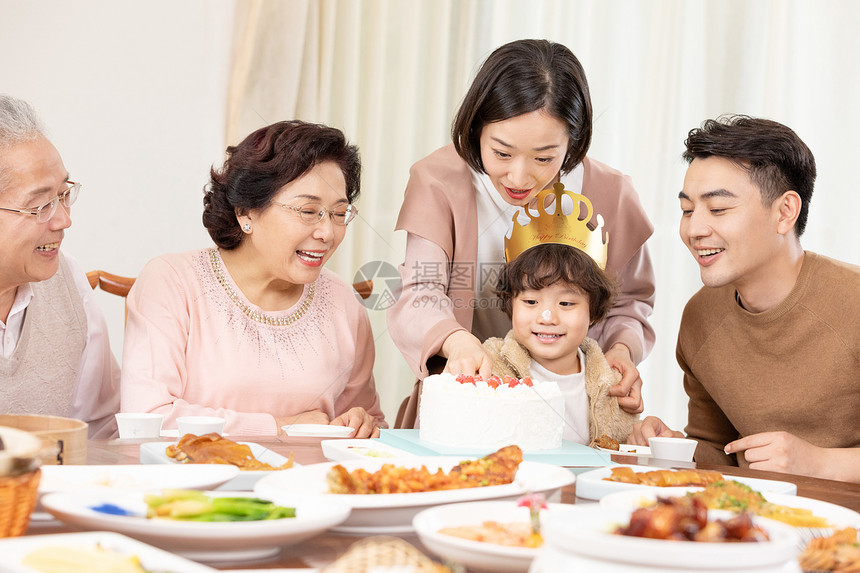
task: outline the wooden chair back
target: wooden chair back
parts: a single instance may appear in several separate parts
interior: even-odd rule
[[[99,270],[95,270],[86,273],[90,286],[94,289],[97,287],[106,292],[123,297],[127,297],[129,291],[135,281],[135,277],[127,277],[116,275]]]

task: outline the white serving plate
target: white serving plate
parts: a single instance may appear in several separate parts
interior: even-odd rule
[[[452,504],[429,508],[421,511],[413,518],[413,526],[420,540],[425,547],[442,559],[463,565],[470,571],[481,571],[499,573],[526,573],[540,548],[533,548],[506,546],[460,538],[438,532],[441,528],[476,525],[489,521],[503,523],[530,522],[529,511],[527,507],[517,507],[516,501],[482,501],[477,502]],[[547,509],[541,510],[540,514],[542,523],[550,514],[564,511],[573,506],[558,504],[548,504]]]
[[[546,573],[562,571],[615,572],[673,572],[724,571],[774,573],[801,573],[796,558],[798,551],[799,536],[793,527],[766,519],[754,518],[755,523],[768,533],[770,541],[743,543],[689,542],[640,538],[613,534],[616,527],[629,523],[631,510],[603,507],[597,504],[579,504],[560,514],[548,516],[543,525],[544,547],[532,564],[531,573]],[[708,519],[732,517],[730,512],[711,511]]]
[[[814,499],[770,492],[761,492],[765,499],[769,502],[789,507],[811,510],[815,516],[827,519],[834,528],[860,527],[860,513],[846,507]],[[651,491],[643,492],[632,490],[614,493],[603,497],[600,501],[600,505],[609,508],[633,510],[647,504],[654,503],[658,497],[682,496],[701,488],[660,488],[661,492],[652,491],[657,488],[651,488]],[[667,489],[672,491],[662,491]]]
[[[653,491],[658,492],[675,489],[671,487],[648,486],[619,482],[607,481],[603,479],[611,476],[613,468],[624,467],[630,467],[636,473],[670,468],[661,468],[650,466],[629,465],[627,466],[622,465],[595,469],[577,475],[576,496],[583,499],[598,500],[605,496],[615,492],[631,490],[640,491]],[[725,478],[743,483],[763,493],[768,492],[792,495],[796,494],[797,489],[795,484],[789,482],[734,476],[724,474]]]
[[[277,554],[281,546],[295,544],[314,536],[344,521],[350,513],[349,506],[335,499],[307,500],[301,496],[281,495],[265,497],[280,505],[296,508],[296,518],[240,522],[190,522],[165,519],[146,519],[146,506],[142,492],[89,491],[46,494],[41,501],[46,510],[62,521],[84,529],[108,530],[115,531],[196,560],[209,561],[257,559]],[[133,515],[115,515],[103,513],[91,508],[110,503]],[[249,492],[209,492],[210,495],[231,496],[255,496]]]
[[[64,491],[74,491],[98,489],[138,490],[183,489],[212,489],[233,479],[240,473],[238,468],[234,466],[213,464],[173,464],[169,465],[64,465],[42,466],[42,473],[39,489],[40,494]]]
[[[335,498],[344,502],[353,509],[348,520],[334,529],[341,532],[362,534],[403,533],[412,531],[412,518],[423,509],[441,504],[492,499],[513,499],[527,492],[541,492],[548,495],[558,489],[574,482],[575,476],[568,469],[548,464],[524,461],[520,465],[513,483],[504,485],[417,493],[358,495],[335,494],[328,493],[326,476],[335,463],[313,464],[280,472],[264,477],[256,483],[254,490],[263,497],[273,497],[287,492],[307,498],[323,499]],[[424,464],[431,472],[441,469],[446,472],[464,459],[460,457],[433,456],[386,459],[370,459],[345,462],[341,464],[349,471],[362,468],[370,472],[376,471],[384,464],[392,464],[403,467],[419,467]]]
[[[295,437],[315,437],[338,438],[350,438],[354,433],[356,429],[346,426],[319,424],[292,424],[286,425],[281,428],[288,436]]]
[[[384,459],[410,457],[416,455],[394,447],[375,439],[339,439],[337,440],[324,440],[320,442],[323,453],[327,459],[337,462],[368,459]]]
[[[33,573],[38,571],[22,564],[25,557],[34,551],[43,548],[93,548],[99,546],[123,555],[139,557],[143,568],[150,571],[171,571],[187,573],[205,573],[217,571],[209,567],[157,548],[117,533],[100,531],[96,532],[72,533],[40,535],[0,539],[0,570],[10,573]]]
[[[147,442],[140,445],[140,460],[142,464],[168,464],[176,466],[196,466],[219,465],[217,464],[188,464],[177,461],[166,454],[166,448],[171,444],[167,442]],[[275,472],[269,471],[239,471],[237,475],[222,485],[217,489],[235,491],[247,491],[252,489],[257,480]],[[287,462],[287,458],[258,444],[250,442],[237,442],[249,446],[254,456],[260,461],[275,466],[280,466]],[[294,467],[300,465],[294,463]]]

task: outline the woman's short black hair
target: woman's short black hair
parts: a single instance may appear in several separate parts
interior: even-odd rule
[[[346,184],[347,200],[352,204],[359,195],[361,165],[358,147],[349,144],[341,130],[323,125],[293,120],[279,122],[255,131],[238,144],[227,148],[228,157],[220,171],[213,167],[210,172],[211,178],[204,195],[203,224],[218,247],[229,250],[238,247],[244,235],[239,226],[237,215],[266,207],[283,186],[299,178],[318,164],[329,161],[336,163],[341,168]]]
[[[589,306],[591,325],[603,319],[612,307],[617,290],[617,286],[588,254],[574,247],[561,244],[541,244],[524,251],[513,261],[505,265],[500,273],[496,293],[501,299],[504,311],[511,317],[513,299],[525,290],[539,290],[560,283],[582,290],[589,298]]]
[[[516,40],[497,48],[484,62],[462,102],[452,124],[452,139],[458,153],[475,171],[484,172],[480,146],[480,136],[485,125],[539,110],[544,110],[565,123],[569,140],[567,153],[561,168],[561,172],[569,172],[583,160],[590,145],[592,134],[592,108],[587,80],[581,63],[566,46],[545,40]]]

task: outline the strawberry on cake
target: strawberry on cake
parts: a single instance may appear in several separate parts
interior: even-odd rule
[[[507,445],[518,445],[523,451],[561,448],[564,420],[564,399],[556,382],[534,382],[529,378],[521,379],[493,376],[484,381],[480,376],[460,375],[456,377],[448,373],[428,376],[424,381],[419,410],[419,435],[421,440],[445,446],[481,450],[494,450]]]

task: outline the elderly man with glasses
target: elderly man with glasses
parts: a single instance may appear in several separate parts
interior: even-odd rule
[[[73,260],[63,255],[60,250],[65,230],[71,225],[70,208],[77,198],[81,184],[71,181],[59,153],[46,137],[40,122],[32,108],[24,101],[0,93],[0,414],[42,414],[77,418],[88,422],[90,437],[112,437],[116,429],[114,414],[119,410],[119,368],[109,346],[105,322],[85,275]]]

